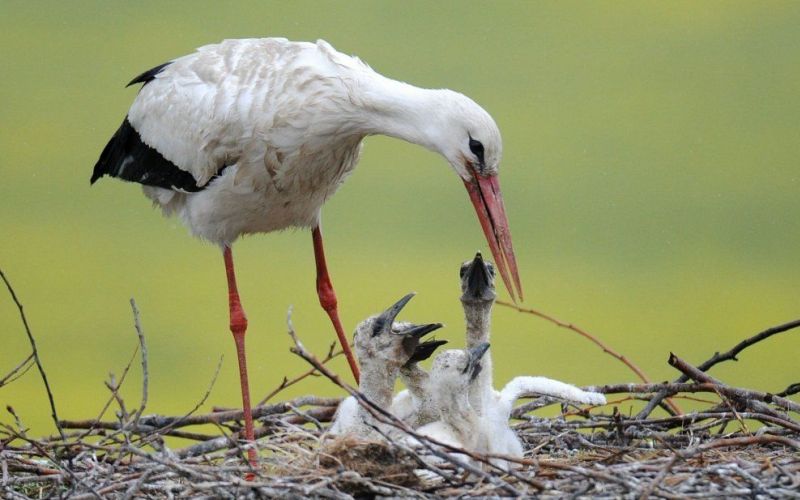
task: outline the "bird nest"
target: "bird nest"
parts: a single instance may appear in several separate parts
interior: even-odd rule
[[[517,409],[515,429],[526,445],[526,455],[509,472],[492,466],[489,457],[473,456],[480,467],[469,467],[435,443],[412,449],[398,441],[364,441],[354,437],[329,438],[324,431],[339,401],[311,396],[259,407],[258,467],[249,467],[244,445],[236,438],[241,429],[240,412],[218,412],[190,417],[215,423],[220,435],[193,433],[180,417],[140,417],[119,414],[116,421],[61,422],[65,435],[35,440],[13,425],[4,425],[0,435],[1,486],[6,498],[68,497],[73,498],[269,497],[440,496],[514,496],[689,497],[728,496],[798,497],[800,489],[800,434],[784,425],[766,425],[752,429],[752,422],[761,420],[764,414],[732,401],[729,409],[718,408],[661,418],[636,419],[612,410],[565,408],[557,418],[544,418],[531,413],[555,402],[537,398]],[[170,446],[170,436],[198,440],[192,445],[178,448]],[[594,387],[608,394],[623,393],[623,387]],[[769,408],[791,422],[779,405],[767,404]],[[660,388],[651,386],[641,397],[654,397]],[[700,384],[682,384],[692,391],[701,389]],[[154,425],[159,418],[170,422],[165,426]]]
[[[604,350],[631,367],[644,382],[584,388],[605,394],[610,403],[599,407],[574,406],[546,397],[532,395],[512,412],[513,428],[525,446],[523,458],[481,455],[424,437],[345,383],[328,368],[328,362],[341,354],[333,348],[321,359],[306,350],[289,324],[293,352],[310,363],[308,371],[283,381],[252,413],[257,423],[255,443],[241,441],[243,412],[225,408],[198,415],[210,394],[216,374],[204,398],[182,416],[147,415],[148,368],[146,343],[132,302],[142,365],[142,401],[132,410],[119,393],[134,357],[118,379],[112,377],[106,384],[111,393],[101,413],[94,418],[77,421],[60,420],[21,307],[9,285],[31,342],[32,354],[0,381],[0,386],[10,383],[36,363],[47,390],[58,435],[43,438],[31,437],[13,408],[9,406],[10,423],[0,422],[0,487],[5,498],[135,498],[210,497],[218,498],[291,497],[321,497],[340,498],[386,496],[433,497],[443,496],[640,497],[800,497],[800,405],[789,398],[800,390],[796,383],[776,395],[727,385],[705,373],[714,365],[734,358],[751,345],[800,326],[800,320],[770,328],[695,367],[672,353],[668,363],[682,374],[673,382],[651,383],[627,359],[603,345]],[[285,389],[313,375],[326,377],[358,400],[388,434],[376,427],[387,439],[366,441],[353,436],[331,437],[326,431],[342,398],[323,398],[312,395],[270,404]],[[247,461],[248,447],[256,447],[258,459],[254,466]],[[677,406],[689,400],[697,410],[685,413]],[[494,465],[492,458],[513,463],[508,470]],[[627,413],[633,407],[641,408],[637,414]],[[114,407],[114,417],[104,416]],[[574,326],[554,321],[577,331]]]

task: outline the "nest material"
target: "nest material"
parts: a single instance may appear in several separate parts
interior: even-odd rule
[[[362,477],[369,478],[376,481],[409,488],[415,488],[421,486],[421,480],[415,471],[420,467],[413,455],[404,449],[382,441],[364,441],[354,436],[347,435],[324,442],[319,452],[319,467],[337,472],[346,471],[351,471]],[[358,481],[350,494],[368,493]]]
[[[526,453],[513,470],[505,473],[485,462],[478,472],[469,472],[427,450],[406,448],[402,443],[363,441],[355,437],[329,438],[323,431],[337,401],[309,396],[261,408],[258,445],[260,461],[256,471],[249,468],[241,444],[235,438],[241,426],[236,418],[220,421],[217,428],[232,431],[227,437],[213,437],[180,449],[168,432],[180,427],[179,417],[141,417],[147,422],[169,422],[174,427],[158,429],[129,421],[66,433],[66,443],[59,436],[36,440],[5,423],[0,431],[0,485],[5,498],[167,498],[178,497],[261,498],[408,496],[415,497],[463,496],[622,497],[800,497],[800,435],[784,428],[760,425],[748,415],[731,410],[638,420],[615,413],[564,408],[561,417],[545,418],[529,413],[554,402],[545,398],[536,398],[517,410],[515,428],[525,444]],[[609,392],[619,391],[617,386],[595,388]]]
[[[324,365],[337,354],[332,347],[322,362],[305,350],[289,324],[295,352],[313,366],[308,372],[284,381],[263,400],[267,401],[286,387],[313,375],[324,375],[356,398],[382,425],[395,427],[393,434],[413,436],[424,447],[409,449],[403,439],[387,442],[363,442],[354,437],[331,440],[324,433],[340,400],[310,396],[254,408],[259,463],[254,469],[247,464],[245,447],[240,441],[242,411],[230,410],[194,415],[210,395],[211,387],[196,406],[183,416],[142,415],[147,403],[147,351],[135,306],[132,302],[143,367],[142,399],[137,409],[130,412],[119,392],[131,363],[117,381],[113,376],[107,385],[112,394],[98,418],[79,421],[58,420],[52,396],[20,303],[6,280],[31,340],[32,354],[0,380],[0,386],[12,382],[36,362],[43,379],[59,435],[47,438],[31,438],[19,416],[8,406],[13,423],[0,423],[0,490],[5,498],[221,498],[341,498],[385,496],[436,497],[448,495],[631,498],[706,498],[711,497],[800,498],[800,404],[788,398],[800,391],[800,384],[792,384],[778,395],[729,386],[705,374],[714,364],[735,358],[744,349],[775,334],[800,327],[800,320],[770,328],[695,367],[672,355],[668,363],[683,373],[674,383],[626,384],[586,388],[609,395],[623,395],[602,408],[563,407],[560,417],[543,419],[534,412],[558,402],[548,398],[536,398],[514,410],[515,429],[525,445],[525,458],[500,457],[515,464],[507,471],[494,466],[490,457],[450,448],[419,435],[342,381]],[[676,406],[676,399],[687,400],[704,409],[684,414]],[[102,418],[111,404],[117,403],[116,420]],[[625,413],[642,402],[645,407],[635,415]],[[654,416],[653,409],[661,407],[667,416]],[[624,356],[614,356],[631,366]]]

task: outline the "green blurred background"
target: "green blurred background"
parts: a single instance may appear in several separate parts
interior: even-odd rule
[[[108,393],[102,384],[109,371],[119,374],[137,345],[128,298],[137,299],[150,350],[150,412],[183,413],[204,394],[221,352],[226,359],[209,404],[235,406],[240,401],[221,256],[215,247],[193,240],[177,221],[163,218],[132,184],[105,179],[90,189],[88,180],[98,154],[120,122],[137,91],[123,85],[145,69],[223,38],[282,36],[299,40],[326,39],[342,52],[357,54],[382,74],[425,87],[449,87],[470,95],[495,117],[504,135],[503,186],[528,305],[582,326],[637,362],[656,382],[676,376],[665,362],[670,349],[696,364],[756,331],[800,317],[800,217],[799,174],[800,4],[792,2],[236,2],[3,2],[0,6],[0,263],[24,303],[62,418],[87,418],[99,411]],[[446,322],[441,336],[460,346],[463,331],[457,279],[459,263],[486,246],[465,191],[442,158],[420,148],[383,137],[368,138],[359,169],[324,209],[327,252],[346,330],[413,289],[419,293],[403,315],[409,320]],[[241,291],[250,322],[248,341],[253,396],[256,400],[307,365],[288,353],[285,317],[291,303],[295,327],[307,346],[322,355],[335,336],[316,299],[310,233],[303,231],[246,238],[235,246]],[[497,308],[493,340],[498,383],[518,374],[541,374],[583,385],[636,380],[630,371],[576,334],[506,308]],[[771,339],[712,372],[729,383],[775,392],[800,379],[797,332]],[[54,432],[39,376],[34,371],[0,390],[0,403],[11,404],[36,434]],[[0,376],[30,352],[16,309],[4,290],[0,297]],[[312,378],[281,395],[340,394],[328,381]],[[138,361],[124,391],[131,407],[139,403]],[[347,373],[342,360],[334,368]]]

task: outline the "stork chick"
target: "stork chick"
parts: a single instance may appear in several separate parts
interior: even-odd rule
[[[469,390],[482,370],[482,359],[488,350],[489,343],[483,343],[473,347],[461,350],[446,350],[435,357],[430,376],[435,383],[430,385],[431,394],[439,414],[439,419],[417,429],[417,433],[434,439],[445,444],[462,448],[479,453],[488,453],[490,446],[490,431],[485,420],[470,403]]]
[[[601,394],[583,391],[571,385],[541,377],[516,377],[499,392],[494,391],[490,405],[483,408],[482,415],[471,403],[470,395],[483,370],[489,344],[485,342],[463,350],[447,350],[436,357],[430,375],[435,384],[431,384],[433,398],[439,412],[440,419],[419,428],[416,432],[447,444],[483,454],[499,454],[522,458],[523,454],[522,444],[509,425],[510,414],[517,399],[532,392],[543,393],[571,401],[589,404],[605,404],[605,397]],[[495,465],[506,468],[510,465],[505,459],[491,459]]]
[[[413,428],[421,426],[434,421],[438,419],[438,410],[433,399],[430,385],[432,381],[430,375],[418,365],[419,362],[428,359],[438,347],[447,343],[446,340],[431,340],[419,343],[412,357],[400,370],[400,379],[407,388],[396,395],[393,400],[391,410],[394,415]]]
[[[523,452],[522,445],[518,438],[509,425],[509,420],[514,404],[520,397],[536,394],[551,396],[571,402],[597,405],[606,403],[603,394],[587,392],[569,384],[543,377],[521,376],[515,377],[499,392],[494,389],[492,378],[492,361],[491,354],[487,352],[481,361],[482,369],[468,387],[470,403],[475,412],[485,418],[487,428],[491,429],[490,452],[521,457]],[[474,348],[488,342],[490,338],[491,310],[496,297],[494,268],[490,262],[485,261],[478,252],[473,260],[463,263],[460,271],[462,294],[461,298],[466,320],[466,342],[468,348]]]
[[[466,321],[467,347],[472,348],[489,341],[490,331],[491,310],[496,296],[494,285],[495,273],[492,264],[483,260],[479,251],[473,260],[465,262],[461,267],[462,299]],[[436,381],[415,363],[410,362],[399,371],[401,379],[408,389],[399,393],[395,398],[392,407],[393,413],[414,428],[433,422],[439,418],[439,413],[432,395],[433,389],[429,386]],[[490,354],[486,353],[481,361],[482,368],[475,383],[470,384],[470,402],[474,410],[480,415],[485,404],[483,395],[492,391],[492,364]],[[439,341],[431,341],[420,345],[420,349],[427,344]]]
[[[388,410],[391,406],[395,383],[401,368],[413,358],[423,336],[441,327],[441,323],[417,325],[405,322],[395,322],[396,317],[415,294],[411,293],[405,296],[382,313],[368,318],[358,325],[354,334],[354,350],[362,370],[362,375],[359,385],[359,391],[369,400],[380,407]],[[373,433],[372,425],[376,425],[370,413],[352,396],[342,402],[330,430],[332,434],[342,434],[348,432]]]
[[[463,263],[460,270],[461,288],[462,292],[461,299],[466,325],[466,348],[472,348],[490,341],[491,330],[491,311],[496,298],[495,285],[495,273],[493,265],[483,259],[481,253],[477,252],[473,260]],[[490,397],[494,391],[493,386],[493,369],[491,353],[486,353],[481,361],[482,368],[474,383],[470,384],[470,402],[478,413],[482,415],[483,410],[490,402]]]

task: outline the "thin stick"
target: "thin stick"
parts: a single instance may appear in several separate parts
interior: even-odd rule
[[[678,460],[680,458],[678,454],[674,454],[664,467],[660,470],[654,479],[647,487],[638,499],[642,500],[647,500],[654,490],[658,487],[675,464]]]
[[[800,451],[800,441],[783,436],[771,435],[765,434],[759,435],[719,439],[710,441],[684,451],[679,451],[683,458],[687,458],[708,450],[724,447],[745,446],[756,444],[772,444],[777,443]]]
[[[138,344],[122,373],[120,377],[120,385],[124,382],[139,349]],[[112,394],[107,400],[96,419],[98,421],[100,421],[112,403],[116,399],[112,392]],[[90,428],[82,435],[77,440],[82,440],[86,436],[90,434],[94,430]]]
[[[38,354],[37,347],[26,317],[23,310],[23,306],[18,299],[12,286],[2,270],[0,268],[0,276],[5,283],[11,296],[17,307],[27,335],[32,349],[32,353],[45,387],[50,405],[52,418],[63,441],[67,441],[63,430],[60,425],[52,392],[49,385],[46,374]]]
[[[130,300],[134,321],[134,325],[139,341],[140,348],[142,369],[143,373],[142,382],[142,394],[140,406],[136,412],[133,424],[136,426],[147,405],[148,397],[149,374],[148,367],[148,352],[142,327],[140,322],[139,311],[133,298]]]
[[[753,336],[742,341],[726,352],[721,355],[718,351],[709,359],[696,367],[704,372],[719,363],[728,360],[738,361],[736,356],[745,349],[776,334],[791,330],[800,326],[800,319],[769,328]]]
[[[773,404],[783,409],[795,412],[800,413],[800,404],[794,402],[785,398],[767,393],[731,387],[726,385],[694,367],[673,353],[670,353],[669,364],[683,372],[686,377],[690,377],[700,382],[707,382],[717,385],[719,390],[723,393],[741,401],[748,402],[752,399],[767,403]]]
[[[728,360],[738,361],[736,356],[748,347],[779,333],[785,332],[791,330],[800,326],[800,319],[769,328],[740,342],[728,351],[722,354],[715,352],[713,356],[696,368],[704,372],[719,363]],[[650,402],[636,417],[637,419],[644,420],[660,402],[666,395],[658,393]],[[685,374],[683,374],[674,381],[679,383],[686,382],[690,377]]]
[[[0,381],[0,387],[12,382],[27,372],[31,365],[29,364],[33,359],[33,353],[32,353],[20,363],[13,369],[4,377]],[[14,375],[21,371],[18,377]]]
[[[284,377],[281,383],[273,390],[258,402],[257,406],[262,406],[276,395],[285,389],[297,383],[310,376],[318,376],[319,372],[314,368],[312,368],[307,371],[291,379]],[[321,363],[326,364],[331,360],[343,354],[343,350],[334,351],[337,344],[335,341],[330,345],[328,353]]]
[[[649,377],[635,364],[625,356],[614,350],[587,331],[571,323],[567,323],[547,314],[531,308],[524,308],[515,304],[497,299],[497,304],[517,310],[519,312],[533,315],[543,319],[552,323],[559,327],[568,329],[578,334],[592,342],[604,352],[610,355],[624,364],[629,368],[645,383],[650,383]],[[676,413],[681,414],[681,409],[672,401],[668,399],[667,403]]]
[[[786,397],[797,393],[800,392],[800,383],[796,383],[789,385],[786,389],[776,394],[777,396],[782,397]]]

